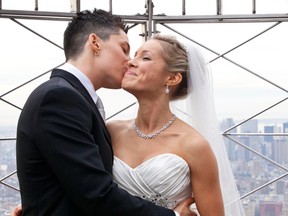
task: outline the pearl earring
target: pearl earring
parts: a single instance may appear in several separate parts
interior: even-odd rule
[[[170,90],[169,91],[169,87],[170,86],[166,85],[165,93],[168,94],[169,94]]]

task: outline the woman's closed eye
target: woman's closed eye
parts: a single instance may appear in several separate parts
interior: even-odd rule
[[[144,56],[142,59],[145,60],[151,60],[151,58],[149,57]]]

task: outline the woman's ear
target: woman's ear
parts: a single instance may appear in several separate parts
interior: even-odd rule
[[[168,79],[167,85],[172,86],[174,86],[178,84],[182,81],[182,74],[180,73],[171,73]]]

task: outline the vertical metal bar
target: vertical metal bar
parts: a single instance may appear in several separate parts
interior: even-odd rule
[[[222,15],[222,0],[217,0],[217,15]]]
[[[80,12],[80,0],[70,0],[70,11],[73,12]]]
[[[113,13],[112,0],[109,0],[109,12],[112,13]]]
[[[157,23],[154,19],[153,24],[153,32],[154,34],[158,33],[157,28]]]
[[[149,39],[152,35],[152,24],[153,8],[153,4],[152,0],[147,0],[147,5],[148,9],[147,7],[148,17],[148,23],[147,21],[148,25],[148,37]]]
[[[252,0],[253,7],[252,5],[253,9],[252,13],[255,14],[256,14],[256,0]]]
[[[143,44],[146,40],[147,42],[147,23],[141,25],[142,29],[141,27],[142,31],[142,35],[141,33],[142,37],[142,42]]]
[[[35,0],[35,11],[38,11],[38,0]]]
[[[2,0],[0,0],[0,10],[2,10]]]
[[[182,15],[186,15],[186,1],[184,0],[182,0]]]

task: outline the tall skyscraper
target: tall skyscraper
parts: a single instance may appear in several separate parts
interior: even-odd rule
[[[256,119],[252,119],[248,121],[241,125],[240,130],[241,128],[241,133],[243,133],[248,134],[243,136],[240,139],[240,141],[248,147],[249,147],[256,151],[261,152],[261,145],[259,145],[259,137],[255,136],[250,136],[249,133],[258,133],[258,120]],[[252,159],[253,155],[254,154],[250,151],[246,149],[245,149],[242,155],[243,158],[242,159],[248,162],[248,161]]]
[[[233,161],[237,161],[237,148],[236,144],[232,141],[228,139],[225,139],[225,143],[226,149],[229,159],[229,160]],[[235,124],[233,118],[225,118],[227,119],[223,119],[220,125],[221,132],[222,131],[224,131],[234,126]],[[237,128],[235,128],[228,132],[231,133],[235,133],[237,132]]]
[[[270,125],[266,126],[264,126],[264,133],[273,133],[274,131],[274,127],[276,126]],[[273,136],[265,136],[264,139],[265,142],[272,143],[273,141]]]

